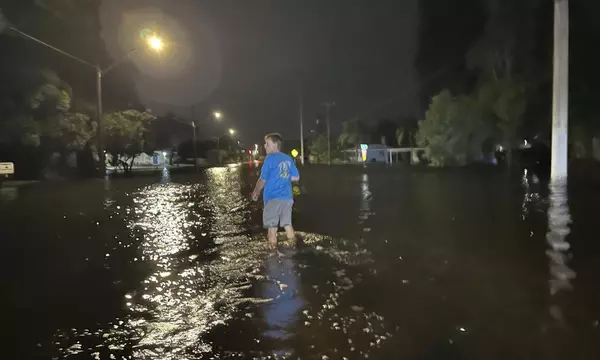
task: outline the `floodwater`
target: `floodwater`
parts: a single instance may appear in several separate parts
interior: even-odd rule
[[[568,192],[558,184],[549,186],[531,174],[510,174],[494,171],[439,171],[355,166],[309,167],[302,169],[302,185],[296,188],[295,223],[300,239],[297,244],[282,241],[279,257],[268,250],[261,226],[261,204],[250,203],[249,196],[259,169],[248,165],[207,169],[198,174],[161,174],[150,177],[50,184],[0,190],[0,305],[3,312],[1,359],[548,359],[600,359],[600,237],[598,233],[600,189],[571,184]]]

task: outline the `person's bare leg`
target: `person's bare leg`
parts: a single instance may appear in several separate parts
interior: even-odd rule
[[[268,231],[268,240],[269,246],[273,249],[275,249],[277,245],[277,228],[269,228]]]
[[[288,240],[295,240],[295,233],[293,227],[290,225],[286,226],[284,226],[285,232],[286,230],[286,235]]]

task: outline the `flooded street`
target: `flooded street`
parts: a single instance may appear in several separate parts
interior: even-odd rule
[[[150,177],[36,185],[0,191],[1,306],[5,315],[2,333],[2,359],[544,359],[600,359],[600,245],[599,236],[600,189],[570,184],[569,193],[540,182],[534,177],[490,171],[450,170],[446,171],[316,166],[303,168],[301,185],[295,188],[294,222],[300,238],[297,244],[281,242],[282,256],[275,256],[268,250],[262,225],[262,204],[248,200],[259,168],[247,165],[208,169],[196,174],[160,174]]]

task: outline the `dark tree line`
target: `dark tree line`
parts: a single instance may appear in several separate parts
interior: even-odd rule
[[[421,77],[422,111],[426,113],[419,125],[419,145],[427,148],[430,160],[440,165],[464,163],[479,157],[483,144],[491,141],[503,145],[510,152],[523,138],[536,139],[549,144],[551,122],[553,30],[553,1],[539,0],[518,1],[514,0],[422,0],[421,11],[420,47],[416,65]],[[600,9],[600,3],[592,0],[570,1],[571,30],[570,57],[570,133],[571,157],[592,157],[592,140],[600,137],[598,125],[599,110],[593,103],[600,90],[596,85],[600,77],[600,70],[597,65],[600,55],[593,45],[600,34],[593,17]]]

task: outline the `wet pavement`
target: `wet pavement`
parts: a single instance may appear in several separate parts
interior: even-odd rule
[[[548,194],[548,186],[533,176],[489,171],[364,168],[356,166],[312,167],[302,168],[302,185],[296,188],[295,224],[301,240],[296,243],[282,242],[279,257],[268,250],[261,226],[261,205],[248,201],[258,170],[253,165],[207,169],[198,174],[160,174],[150,177],[36,185],[0,190],[0,276],[2,287],[0,303],[4,316],[0,359],[9,359],[461,359],[600,359],[600,238],[598,229],[600,189],[572,183],[567,194],[558,187]]]

